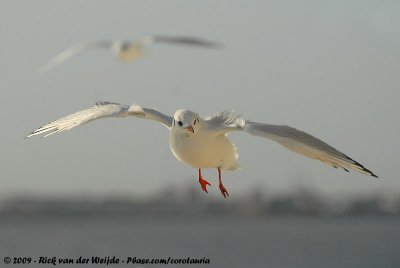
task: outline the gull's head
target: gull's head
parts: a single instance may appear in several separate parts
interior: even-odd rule
[[[172,126],[174,130],[182,133],[188,135],[186,136],[192,135],[197,133],[201,126],[202,120],[198,114],[193,112],[189,110],[181,109],[182,110],[177,110],[174,115],[174,118]]]
[[[128,63],[138,59],[139,58],[143,56],[142,44],[137,42],[125,41],[118,41],[113,43],[111,50],[115,57],[116,57],[120,60]]]

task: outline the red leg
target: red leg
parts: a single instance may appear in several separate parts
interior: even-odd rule
[[[203,179],[201,173],[201,169],[198,170],[199,176],[199,182],[203,191],[207,193],[208,193],[208,191],[206,187],[207,187],[207,185],[211,186],[211,184],[207,181]]]
[[[219,182],[219,188],[221,192],[225,199],[228,195],[229,198],[229,194],[225,187],[223,186],[221,176],[221,172],[220,168],[218,168]]]

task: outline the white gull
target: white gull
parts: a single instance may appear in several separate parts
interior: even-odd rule
[[[224,197],[229,196],[228,192],[222,183],[221,170],[236,170],[240,168],[237,162],[238,154],[236,146],[228,139],[227,134],[233,131],[239,131],[273,140],[290,150],[325,163],[336,168],[341,168],[346,171],[353,170],[370,176],[377,177],[374,173],[367,169],[362,165],[326,143],[304,132],[285,125],[277,125],[258,123],[246,120],[232,112],[222,112],[210,117],[203,118],[196,113],[189,110],[181,109],[176,111],[172,118],[153,109],[145,108],[134,104],[130,106],[109,102],[97,102],[94,107],[74,113],[45,125],[30,133],[27,138],[38,135],[44,135],[44,137],[80,126],[93,120],[106,117],[126,117],[131,116],[158,121],[169,129],[169,143],[174,156],[182,162],[198,169],[199,181],[203,191],[207,192],[207,185],[211,184],[202,178],[201,169],[206,168],[217,168],[219,177],[219,189]]]

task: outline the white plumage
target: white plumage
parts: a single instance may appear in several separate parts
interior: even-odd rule
[[[172,118],[153,109],[146,108],[136,105],[128,106],[110,102],[97,102],[94,107],[74,113],[45,125],[30,133],[27,138],[38,135],[48,136],[57,133],[82,125],[98,118],[111,117],[122,117],[131,116],[158,121],[169,129],[169,141],[172,152],[177,159],[191,166],[199,169],[199,181],[203,190],[207,192],[206,186],[210,184],[201,178],[201,168],[217,168],[219,172],[220,189],[225,198],[228,194],[221,182],[221,170],[235,170],[239,168],[237,161],[238,157],[238,152],[234,144],[228,139],[227,134],[233,131],[240,131],[270,139],[295,152],[323,162],[336,168],[341,168],[347,171],[354,170],[367,175],[377,177],[374,173],[349,157],[326,143],[304,132],[288,126],[257,123],[245,120],[241,117],[231,112],[223,112],[207,118],[201,118],[198,114],[188,110],[177,110]]]

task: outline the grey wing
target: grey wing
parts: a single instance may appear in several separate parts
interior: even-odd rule
[[[367,175],[377,177],[374,173],[367,169],[362,165],[318,138],[304,132],[288,126],[282,125],[276,125],[256,123],[248,121],[247,120],[244,129],[247,132],[253,135],[259,136],[273,140],[279,143],[286,148],[295,152],[323,162],[336,168],[341,168],[347,171],[351,169]]]
[[[158,121],[165,125],[166,127],[170,128],[172,121],[172,117],[167,116],[153,109],[143,108],[137,105],[128,106],[110,102],[97,102],[94,106],[88,109],[82,110],[59,119],[43,126],[31,132],[26,138],[39,135],[46,137],[53,134],[62,132],[87,123],[96,119],[108,117],[121,117],[134,116],[147,119]]]
[[[93,49],[102,48],[106,48],[110,49],[111,48],[113,43],[109,41],[94,41],[96,42],[91,42],[81,43],[70,47],[66,49],[59,54],[55,56],[42,65],[39,70],[42,73],[48,72],[50,70],[60,64],[66,61],[72,57],[82,52]]]
[[[179,44],[183,45],[194,46],[210,48],[223,48],[222,44],[212,41],[195,37],[183,36],[153,36],[154,43],[155,42],[165,43],[174,44]]]
[[[280,144],[290,150],[314,159],[319,160],[327,164],[336,168],[341,168],[347,171],[351,169],[371,176],[377,177],[374,173],[367,169],[362,165],[323,141],[309,134],[291,127],[283,125],[277,125],[257,123],[249,121],[245,121],[242,117],[231,112],[223,112],[206,119],[207,129],[217,135],[224,135],[232,131],[236,131],[241,130],[253,135],[270,139]]]

